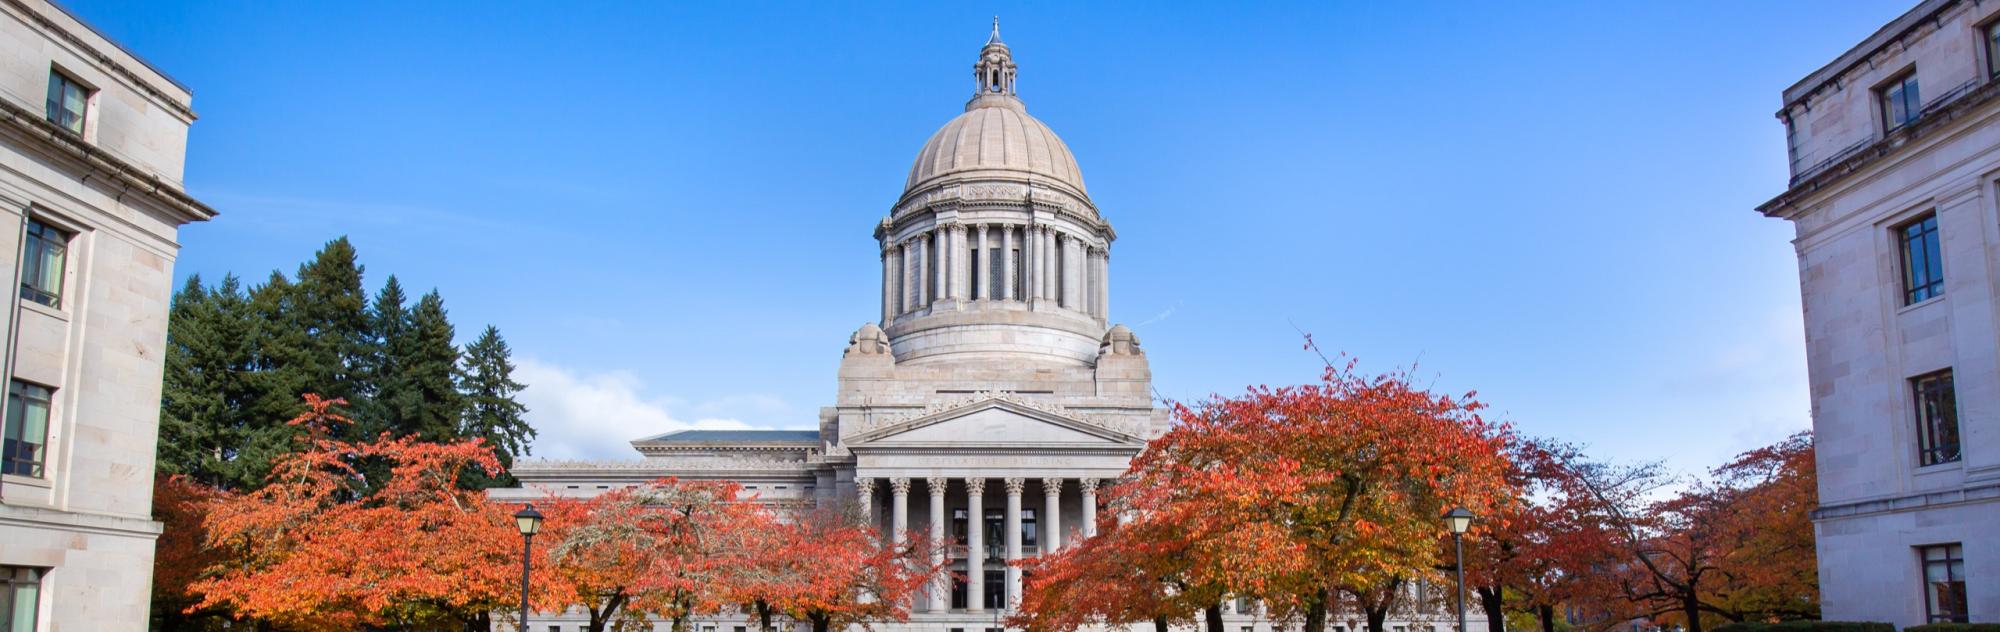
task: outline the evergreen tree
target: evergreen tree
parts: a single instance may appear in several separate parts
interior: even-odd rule
[[[327,243],[308,263],[300,265],[288,313],[293,334],[303,335],[302,362],[294,366],[305,380],[306,387],[326,398],[344,398],[353,407],[362,407],[366,392],[363,379],[375,346],[371,341],[367,297],[362,285],[363,267],[359,265],[352,244],[344,236]]]
[[[408,332],[385,344],[389,363],[397,372],[394,394],[381,403],[388,412],[391,431],[398,435],[416,434],[429,440],[444,441],[457,439],[464,401],[457,387],[459,353],[453,342],[454,328],[449,322],[440,295],[434,290],[421,297],[410,313]]]
[[[526,407],[515,400],[515,395],[525,386],[512,379],[511,351],[497,329],[489,324],[476,340],[464,348],[461,389],[467,399],[459,436],[484,438],[495,450],[504,467],[511,468],[513,456],[529,454],[529,442],[537,435],[525,420]],[[483,486],[510,486],[514,482],[510,474],[503,474],[500,479]]]
[[[390,276],[372,302],[367,299],[354,249],[345,237],[329,242],[290,279],[278,271],[246,294],[233,275],[211,289],[193,276],[175,296],[170,313],[158,456],[161,472],[187,474],[203,482],[235,490],[261,487],[274,457],[294,449],[295,429],[283,423],[304,410],[303,393],[345,399],[356,423],[335,438],[366,441],[384,432],[442,442],[473,436],[486,437],[504,463],[525,450],[534,433],[522,417],[525,409],[513,399],[523,385],[512,381],[508,347],[491,326],[461,355],[441,296],[434,290],[409,306],[399,280]],[[468,476],[465,485],[491,486],[495,479]]]
[[[256,316],[236,277],[229,275],[212,291],[194,275],[175,297],[170,312],[159,448],[159,469],[168,474],[184,474],[207,484],[230,489],[258,485],[271,458],[289,449],[290,431],[279,418],[260,418],[251,413],[260,395],[256,369]]]
[[[366,377],[371,401],[350,408],[355,418],[368,426],[372,434],[399,428],[391,402],[399,399],[405,390],[402,360],[411,355],[402,348],[410,345],[411,322],[405,294],[397,277],[390,275],[377,295],[370,312],[370,330],[369,343],[372,347]]]

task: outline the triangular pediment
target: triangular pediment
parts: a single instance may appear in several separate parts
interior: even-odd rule
[[[934,446],[946,444],[1075,447],[1143,445],[1144,440],[1101,421],[1080,418],[1052,406],[1035,406],[999,396],[969,402],[894,421],[849,437],[845,442],[851,446]]]

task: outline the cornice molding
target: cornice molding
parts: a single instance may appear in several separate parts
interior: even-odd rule
[[[1787,190],[1756,208],[1758,212],[1768,217],[1787,217],[1800,209],[1800,203],[1895,155],[1909,149],[1920,141],[1935,135],[1944,129],[1971,116],[1977,110],[1992,103],[2000,94],[2000,80],[1989,79],[1976,88],[1962,93],[1956,97],[1938,104],[1919,118],[1887,134],[1875,142],[1861,146],[1814,169],[1797,179]]]
[[[105,174],[122,186],[125,192],[141,194],[153,200],[185,222],[212,220],[219,213],[189,195],[178,186],[86,142],[72,133],[45,120],[41,116],[5,99],[0,99],[0,121],[4,121],[5,130],[10,131],[56,156],[76,161],[89,170]]]

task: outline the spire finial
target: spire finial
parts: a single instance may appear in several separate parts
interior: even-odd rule
[[[993,17],[992,24],[992,30],[989,39],[988,44],[1002,43],[999,26],[999,19],[997,15]]]

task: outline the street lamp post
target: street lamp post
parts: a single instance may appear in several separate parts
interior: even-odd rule
[[[530,584],[530,574],[532,539],[541,529],[543,517],[531,503],[513,515],[524,540],[521,587],[521,609],[519,619],[519,631],[527,632],[529,605],[528,593]]]
[[[1458,588],[1457,614],[1458,622],[1458,632],[1470,632],[1467,628],[1466,599],[1467,595],[1464,575],[1462,537],[1474,519],[1474,515],[1468,510],[1462,507],[1456,507],[1442,515],[1454,539],[1456,562],[1455,566]]]

